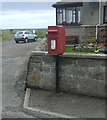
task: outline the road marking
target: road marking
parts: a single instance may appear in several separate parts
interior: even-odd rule
[[[66,115],[53,112],[43,110],[35,108],[30,107],[28,106],[30,95],[30,88],[27,88],[26,91],[24,101],[23,108],[27,110],[30,110],[35,112],[39,112],[45,114],[51,115],[59,118],[77,118],[79,117],[70,116]]]
[[[24,103],[23,107],[26,108],[28,107],[29,100],[30,94],[30,89],[28,87],[26,90],[24,101]]]

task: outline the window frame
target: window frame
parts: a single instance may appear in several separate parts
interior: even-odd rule
[[[60,8],[56,8],[56,24],[59,25],[81,25],[81,13],[80,8],[82,6],[77,6],[73,7],[69,7],[65,8],[67,7]],[[71,23],[67,22],[67,18],[69,22],[70,18],[69,20],[69,14],[70,10],[72,14],[71,19],[72,17]],[[61,13],[57,11],[59,11],[62,10],[62,14],[61,17],[62,15],[62,20],[59,19],[58,21],[58,19]],[[63,13],[65,10],[65,16],[63,16],[64,14]],[[80,11],[80,16],[78,14],[79,12],[77,11]],[[63,21],[63,18],[65,18],[65,21]],[[72,21],[75,19],[75,22]],[[62,23],[58,22],[61,21],[62,21]],[[73,17],[74,14],[75,17]],[[67,17],[68,14],[68,19]],[[77,17],[79,16],[79,18]],[[78,22],[79,20],[80,22]],[[74,12],[76,13],[73,13]]]
[[[107,24],[107,21],[105,21],[105,15],[106,15],[105,10],[107,9],[107,6],[104,6],[103,22],[104,24]],[[107,16],[106,17],[107,17]]]

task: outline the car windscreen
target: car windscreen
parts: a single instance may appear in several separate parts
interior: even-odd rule
[[[18,32],[15,34],[23,34],[23,32]]]

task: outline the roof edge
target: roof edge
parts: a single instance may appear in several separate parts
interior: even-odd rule
[[[69,7],[82,6],[83,6],[83,2],[58,2],[54,4],[53,3],[52,7],[57,8]]]

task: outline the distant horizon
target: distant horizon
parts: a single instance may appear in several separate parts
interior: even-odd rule
[[[24,29],[28,30],[26,29],[35,29],[33,30],[40,29],[48,29],[48,27],[46,28],[13,28],[12,30]],[[3,30],[10,30],[12,28],[8,29],[10,28],[6,29],[0,29]]]

